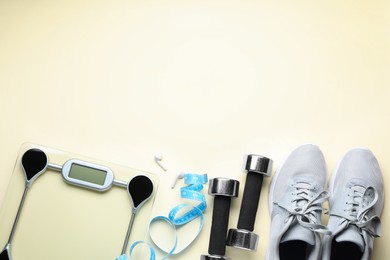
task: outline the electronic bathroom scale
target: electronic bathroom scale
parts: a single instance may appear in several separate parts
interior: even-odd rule
[[[48,164],[45,169],[29,188],[12,237],[12,246],[10,250],[13,260],[39,259],[74,260],[83,260],[88,259],[101,260],[114,259],[120,255],[122,250],[132,212],[131,202],[127,190],[127,183],[137,176],[146,176],[153,183],[153,193],[138,212],[133,225],[129,241],[129,245],[138,240],[146,240],[148,227],[154,199],[159,182],[157,176],[149,173],[93,159],[83,156],[29,143],[22,144],[0,212],[0,252],[7,245],[26,186],[25,176],[22,160],[27,151],[35,150],[44,152],[47,156]]]

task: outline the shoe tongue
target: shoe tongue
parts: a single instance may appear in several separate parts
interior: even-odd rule
[[[309,230],[309,229],[302,226],[297,223],[295,223],[289,228],[283,236],[280,243],[292,241],[296,240],[303,241],[311,245],[315,245],[315,239],[313,231]]]
[[[351,226],[348,226],[348,228],[344,230],[335,238],[336,242],[351,242],[357,245],[358,245],[362,252],[364,251],[364,248],[365,244],[362,236],[359,232],[358,228],[355,226]]]

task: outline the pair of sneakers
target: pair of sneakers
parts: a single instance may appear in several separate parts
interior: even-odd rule
[[[269,193],[269,207],[271,215],[271,227],[269,243],[267,253],[267,260],[304,259],[314,260],[345,259],[353,260],[358,259],[370,259],[372,252],[374,237],[380,236],[380,216],[383,210],[384,198],[384,181],[377,160],[371,151],[366,149],[353,149],[346,153],[334,171],[329,184],[329,195],[326,190],[327,186],[327,174],[326,165],[323,154],[317,146],[309,144],[300,146],[292,152],[276,173],[271,182]],[[329,199],[329,220],[327,226],[321,225],[322,204]]]

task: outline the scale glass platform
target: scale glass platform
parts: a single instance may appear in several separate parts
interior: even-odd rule
[[[29,143],[25,143],[21,147],[0,212],[0,251],[7,245],[26,186],[26,179],[22,163],[22,157],[28,151],[35,148],[43,151],[47,156],[50,165],[30,186],[13,233],[10,251],[13,260],[39,259],[74,260],[83,260],[87,259],[102,260],[114,259],[121,255],[122,249],[132,214],[132,203],[125,185],[138,176],[147,176],[153,184],[153,190],[150,197],[137,212],[129,240],[129,245],[136,241],[146,239],[151,212],[159,181],[157,176],[146,172],[93,159],[83,156]],[[105,192],[70,184],[59,171],[69,160],[74,160],[102,166],[111,170],[115,178],[114,185],[108,188],[104,186]],[[80,179],[84,176],[78,176],[71,172],[67,174]],[[97,183],[101,182],[102,176],[96,179]],[[88,170],[85,174],[94,174]],[[144,190],[141,184],[140,191]],[[54,169],[59,165],[60,169]],[[128,255],[128,246],[126,251]]]

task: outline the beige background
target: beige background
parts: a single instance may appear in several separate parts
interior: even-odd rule
[[[172,190],[168,187],[177,171],[207,172],[209,177],[224,176],[238,179],[244,183],[245,175],[241,172],[242,156],[249,152],[262,154],[274,159],[276,168],[293,148],[303,143],[314,143],[320,146],[327,160],[329,175],[337,160],[350,148],[360,146],[370,147],[378,158],[387,183],[389,170],[390,90],[390,2],[386,1],[150,1],[16,1],[2,0],[0,4],[0,159],[0,202],[3,200],[21,144],[28,141],[156,173],[161,179],[153,214],[162,214],[182,200],[178,199],[178,189]],[[229,249],[226,254],[233,259],[264,259],[269,235],[269,220],[267,204],[268,180],[264,184],[255,230],[262,237],[256,254]],[[196,259],[207,250],[211,213],[211,206],[206,213],[206,225],[196,243],[176,259]],[[390,252],[386,245],[390,232],[388,225],[388,204],[382,216],[383,230],[382,238],[376,240],[373,259],[384,259]],[[168,172],[164,172],[152,161],[155,152],[162,152]],[[236,225],[240,200],[235,200],[231,215],[231,227]]]

